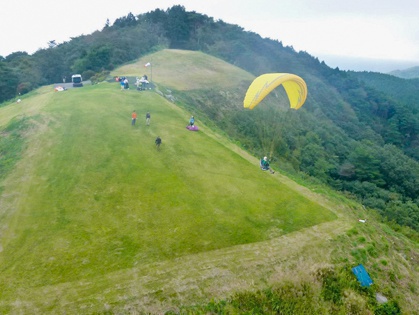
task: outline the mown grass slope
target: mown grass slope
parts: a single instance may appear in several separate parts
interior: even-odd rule
[[[280,182],[277,177],[261,172],[258,167],[227,147],[205,130],[203,125],[200,132],[190,132],[185,129],[189,115],[154,92],[120,91],[117,84],[105,83],[62,92],[52,92],[42,95],[43,106],[38,108],[35,115],[25,111],[35,103],[40,96],[25,100],[26,107],[10,105],[0,110],[10,112],[15,108],[15,116],[23,115],[33,119],[33,132],[27,135],[27,150],[23,152],[20,160],[5,182],[6,186],[2,198],[3,211],[2,228],[1,277],[3,311],[13,310],[12,302],[18,299],[36,305],[37,301],[28,292],[40,288],[71,282],[88,281],[121,270],[183,257],[239,245],[263,241],[337,218],[334,213]],[[160,150],[155,149],[154,140],[158,134],[164,140]],[[139,117],[136,126],[131,125],[131,113],[135,109]],[[148,110],[151,114],[151,126],[145,126],[145,114]],[[56,297],[44,302],[53,309]]]
[[[279,173],[272,175],[260,171],[256,159],[198,121],[200,132],[188,132],[185,127],[190,114],[153,91],[120,90],[117,83],[104,83],[63,92],[53,92],[51,87],[41,89],[20,103],[0,108],[0,131],[9,132],[22,118],[29,126],[23,133],[26,140],[17,162],[2,180],[0,205],[0,313],[68,314],[162,312],[186,305],[208,302],[212,298],[225,298],[237,291],[252,290],[283,280],[311,279],[314,271],[333,262],[368,262],[367,254],[361,255],[368,236],[361,244],[349,239],[371,232],[371,225],[346,233],[357,221],[357,206],[332,197],[333,202],[293,182]],[[186,90],[193,85],[202,88],[214,81],[208,73],[223,73],[219,85],[232,86],[252,77],[241,70],[201,53],[164,50],[115,71],[115,75],[140,76],[143,70],[139,66],[150,60],[161,65],[154,67],[153,80],[158,85]],[[402,241],[395,251],[375,251],[373,259],[383,261],[382,255],[397,255],[397,251],[407,252],[407,241]],[[386,257],[388,266],[403,266],[403,261]],[[158,134],[164,141],[159,152],[154,145],[154,140]],[[138,114],[137,126],[131,126],[131,114],[134,109]],[[151,126],[145,126],[145,114],[148,110],[151,114]],[[382,269],[373,274],[385,285]],[[187,62],[189,70],[184,72],[180,81],[177,77]],[[356,251],[352,258],[349,250],[352,246]],[[370,243],[379,244],[378,235]],[[406,286],[414,287],[416,283],[406,282]],[[155,69],[166,69],[161,74]],[[377,223],[373,230],[380,231]],[[402,270],[399,275],[410,274]]]

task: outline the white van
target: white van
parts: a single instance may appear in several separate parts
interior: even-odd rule
[[[73,87],[82,87],[83,85],[82,81],[82,76],[79,74],[74,74],[73,76],[72,74],[72,79]]]

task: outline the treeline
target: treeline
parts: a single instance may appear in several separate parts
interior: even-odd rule
[[[165,48],[174,48],[194,50],[201,50],[207,53],[214,55],[252,72],[263,72],[268,70],[270,66],[262,55],[254,55],[254,52],[263,51],[265,45],[268,50],[276,49],[275,46],[263,44],[263,39],[257,34],[246,32],[239,26],[225,23],[195,12],[186,12],[184,7],[177,5],[164,11],[160,9],[136,16],[131,13],[118,19],[111,26],[107,20],[102,30],[94,33],[73,38],[70,41],[58,44],[53,40],[48,43],[49,48],[39,50],[31,55],[25,52],[15,52],[5,57],[0,56],[0,103],[26,93],[40,86],[61,82],[65,78],[70,79],[72,74],[80,72],[86,80],[99,72],[112,70],[116,67],[150,53]],[[294,49],[280,46],[289,53],[280,63],[285,69],[291,70],[303,66],[296,59]],[[247,50],[246,45],[254,45],[256,50]]]
[[[47,44],[51,47],[45,49],[41,49],[31,55],[25,52],[15,52],[5,57],[0,57],[0,103],[16,96],[24,94],[40,86],[61,82],[65,79],[69,82],[73,73],[81,73],[84,79],[88,79],[94,75],[103,71],[108,71],[140,56],[168,46],[168,43],[163,31],[157,26],[138,19],[132,14],[126,15],[128,16],[117,19],[111,27],[107,22],[101,31],[97,31],[89,35],[84,35],[74,38],[67,42],[59,44],[52,41]]]
[[[42,49],[31,55],[24,52],[17,52],[0,59],[0,103],[42,85],[58,82],[74,73],[81,73],[86,79],[100,72],[105,72],[154,51],[164,48],[199,50],[227,61],[256,75],[269,72],[291,72],[304,78],[309,88],[309,95],[305,106],[300,111],[292,111],[282,104],[287,104],[283,91],[279,89],[264,101],[263,105],[252,111],[243,111],[242,106],[243,96],[249,83],[232,90],[221,91],[208,88],[204,90],[179,94],[180,101],[209,122],[215,124],[244,147],[258,156],[267,155],[285,171],[312,177],[360,200],[365,206],[377,209],[388,219],[419,231],[419,96],[418,81],[368,73],[346,72],[331,68],[306,52],[297,52],[291,47],[284,46],[279,41],[263,38],[236,25],[229,24],[195,12],[187,12],[183,6],[176,5],[166,10],[159,9],[136,16],[131,14],[116,20],[111,27],[107,22],[102,30],[75,38],[68,42],[56,45],[53,41],[48,49]]]

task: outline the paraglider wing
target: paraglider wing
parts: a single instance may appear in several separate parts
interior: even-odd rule
[[[256,106],[273,90],[277,87],[282,84],[287,94],[290,103],[290,107],[297,110],[303,105],[307,97],[307,87],[305,81],[300,77],[296,75],[287,73],[267,73],[269,74],[264,74],[258,77],[252,82],[247,91],[244,101],[244,108],[252,109]]]

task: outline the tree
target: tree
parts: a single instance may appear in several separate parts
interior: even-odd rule
[[[56,82],[61,82],[63,75],[67,71],[66,65],[63,59],[63,54],[55,48],[53,49],[43,49],[38,51],[34,54],[34,58],[36,58],[37,64],[44,80],[39,83],[46,84],[50,84]]]
[[[381,150],[379,150],[377,146],[370,142],[369,141],[358,143],[358,144],[353,151],[349,154],[348,159],[350,163],[354,165],[355,169],[355,178],[360,181],[367,181],[375,184],[381,187],[385,185],[386,183],[383,175],[380,171],[380,167],[381,163],[380,156]]]
[[[188,15],[185,10],[185,7],[180,5],[176,5],[171,8],[167,10],[168,15],[167,20],[165,26],[166,33],[171,42],[171,48],[183,48],[188,40],[190,35],[190,32],[188,20]]]
[[[113,25],[114,26],[120,28],[122,28],[134,26],[137,24],[137,20],[135,16],[130,12],[126,17],[123,17],[116,19]]]
[[[0,62],[0,104],[4,101],[12,98],[15,97],[18,84],[18,79],[17,75],[15,75],[12,69],[8,67],[6,63],[4,62]]]
[[[91,70],[95,72],[100,72],[98,71],[109,69],[112,52],[112,48],[107,45],[97,46],[92,48],[86,55],[75,62],[72,68],[74,72],[83,73],[84,71]]]

